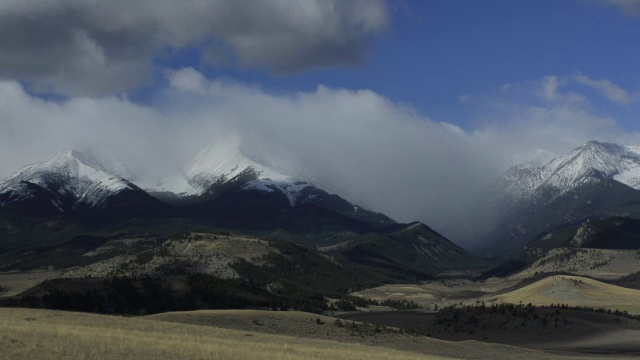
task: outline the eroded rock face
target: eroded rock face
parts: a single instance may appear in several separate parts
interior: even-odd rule
[[[590,225],[592,221],[588,219],[580,226],[570,243],[570,246],[577,247],[581,247],[587,242],[588,238],[594,234],[594,232]]]

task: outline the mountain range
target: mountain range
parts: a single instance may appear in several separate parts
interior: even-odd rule
[[[567,154],[545,163],[526,163],[509,168],[489,190],[483,201],[475,205],[457,227],[457,232],[445,232],[445,237],[422,223],[401,224],[381,213],[369,210],[316,186],[308,180],[290,175],[286,168],[273,166],[244,151],[238,139],[232,137],[226,141],[213,144],[204,149],[179,173],[161,180],[151,189],[143,189],[127,178],[131,176],[127,169],[110,156],[99,152],[66,150],[43,162],[27,166],[0,182],[0,252],[11,256],[38,248],[64,243],[77,236],[109,228],[119,231],[153,232],[168,236],[204,228],[246,233],[295,243],[345,257],[357,263],[399,272],[428,275],[452,268],[481,266],[483,262],[448,240],[446,235],[458,239],[482,255],[502,257],[519,252],[531,243],[558,229],[580,226],[584,221],[620,217],[640,218],[640,147],[620,145],[591,141]]]
[[[469,241],[472,237],[475,250],[486,254],[503,255],[519,251],[532,241],[555,229],[570,225],[578,225],[588,219],[597,219],[617,216],[640,217],[640,147],[590,141],[580,147],[543,165],[521,164],[508,169],[498,180],[479,204],[474,205],[465,222],[468,226],[458,236]]]
[[[121,220],[130,217],[138,216],[148,213],[158,214],[167,210],[166,205],[162,204],[136,185],[120,176],[122,167],[118,163],[98,158],[93,153],[70,150],[64,150],[46,161],[25,167],[6,179],[0,181],[0,210],[7,212],[47,216],[62,215],[85,218],[95,216],[103,217],[107,215]]]
[[[238,139],[232,137],[223,142],[210,145],[198,154],[191,163],[186,166],[181,173],[161,180],[155,190],[151,190],[150,194],[167,203],[182,207],[193,216],[215,218],[219,225],[230,224],[243,227],[268,226],[267,222],[280,227],[289,225],[301,216],[307,217],[306,213],[314,212],[316,218],[341,216],[345,218],[340,222],[351,222],[350,227],[358,228],[363,225],[378,228],[395,223],[392,219],[380,213],[373,212],[317,187],[308,181],[284,174],[256,161],[243,152]]]
[[[486,199],[469,212],[469,218],[461,220],[459,228],[468,231],[479,244],[475,250],[494,259],[472,254],[422,222],[399,223],[381,213],[366,209],[322,188],[285,167],[272,165],[244,150],[236,138],[204,148],[180,173],[163,179],[150,189],[136,185],[128,170],[115,159],[101,152],[65,150],[45,161],[25,167],[0,182],[0,271],[55,268],[63,278],[44,283],[30,294],[41,299],[58,299],[63,306],[74,291],[84,291],[80,298],[99,296],[85,304],[90,309],[112,306],[109,299],[122,296],[121,309],[112,312],[125,312],[130,301],[139,302],[142,309],[156,291],[178,296],[155,310],[162,311],[178,306],[213,306],[221,295],[210,289],[220,287],[236,290],[249,305],[324,308],[323,296],[341,296],[354,290],[400,282],[404,283],[446,278],[461,271],[481,277],[534,275],[539,272],[579,272],[584,275],[612,270],[627,274],[635,274],[640,224],[640,148],[591,141],[565,155],[549,161],[517,165],[504,173],[487,193]],[[153,293],[137,296],[133,288],[151,289]],[[120,276],[132,278],[129,285],[122,287]]]
[[[53,252],[80,255],[103,241],[83,240],[134,233],[167,236],[199,230],[231,231],[289,241],[309,247],[327,248],[326,252],[348,259],[352,262],[406,276],[427,277],[450,268],[453,263],[466,267],[483,266],[483,262],[423,224],[400,224],[383,214],[369,210],[317,187],[309,181],[284,174],[246,154],[235,138],[225,142],[213,144],[202,151],[178,174],[159,181],[155,189],[143,189],[124,177],[128,174],[125,167],[109,156],[89,151],[65,150],[43,162],[27,166],[0,182],[0,256],[19,264],[18,258],[29,258],[27,262],[40,261],[37,254]]]

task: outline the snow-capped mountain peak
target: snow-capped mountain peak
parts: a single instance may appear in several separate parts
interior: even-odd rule
[[[537,166],[535,167],[540,167],[545,165],[557,157],[557,155],[550,151],[543,149],[536,149],[531,153],[527,162],[532,165]]]
[[[595,183],[605,179],[612,179],[635,189],[640,189],[640,146],[625,146],[594,141],[589,142],[567,154],[554,159],[544,166],[536,166],[529,164],[515,166],[508,170],[503,177],[500,185],[507,194],[516,199],[527,199],[533,197],[539,190],[551,191],[559,195],[565,193],[582,185]]]
[[[205,204],[206,211],[222,206],[222,216],[229,216],[239,209],[251,208],[256,204],[258,209],[268,205],[281,212],[284,199],[292,209],[305,205],[307,209],[321,209],[353,219],[378,226],[395,223],[385,215],[367,210],[342,198],[338,195],[332,194],[293,174],[297,174],[296,168],[297,160],[285,151],[270,152],[260,150],[257,144],[251,143],[252,147],[243,147],[239,137],[230,136],[205,148],[193,160],[181,173],[161,181],[153,195],[176,206]]]
[[[267,179],[276,181],[288,179],[289,177],[257,162],[248,156],[242,151],[240,141],[237,137],[230,137],[222,142],[217,142],[208,146],[196,156],[194,160],[188,165],[184,172],[185,177],[197,177],[206,174],[216,176],[223,176],[228,179],[233,178],[249,168],[253,169],[256,173],[259,179]]]
[[[101,163],[98,157],[88,152],[82,152],[74,150],[64,150],[47,160],[39,163],[27,166],[0,182],[0,206],[34,197],[34,189],[38,189],[47,194],[47,198],[60,210],[65,211],[66,206],[81,206],[93,207],[99,205],[110,196],[126,189],[132,189],[134,185],[117,175],[106,171],[116,172],[117,167],[115,162]]]
[[[296,203],[299,192],[312,184],[282,173],[253,159],[243,151],[239,137],[230,136],[222,141],[215,142],[201,151],[181,173],[162,180],[156,190],[173,193],[179,196],[200,196],[212,191],[215,187],[234,182],[241,186],[245,190],[257,190],[267,192],[271,192],[278,189],[288,196],[291,206]]]
[[[135,181],[136,177],[129,169],[120,162],[108,151],[102,148],[83,148],[79,150],[72,150],[75,158],[87,165],[97,170],[126,179],[130,181]]]

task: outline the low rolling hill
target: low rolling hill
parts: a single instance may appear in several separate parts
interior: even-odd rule
[[[483,300],[489,304],[494,303],[531,304],[541,306],[547,306],[553,304],[566,304],[570,306],[625,310],[631,313],[640,313],[640,290],[624,288],[584,277],[560,275],[550,276],[518,289],[505,293],[489,297]]]
[[[129,318],[33,309],[0,309],[0,343],[3,359],[67,359],[71,358],[114,359],[230,359],[351,359],[443,359],[443,357],[396,350],[335,341],[263,334],[246,330],[241,331],[137,318]]]
[[[550,249],[546,254],[522,271],[509,277],[511,279],[516,279],[521,280],[533,277],[539,274],[570,274],[589,277],[607,281],[616,280],[629,275],[640,271],[640,253],[636,250],[583,249],[581,248],[563,248]]]

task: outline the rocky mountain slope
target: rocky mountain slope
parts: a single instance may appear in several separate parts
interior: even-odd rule
[[[527,164],[515,166],[506,171],[487,195],[486,199],[479,204],[469,213],[466,231],[467,239],[473,238],[476,244],[476,249],[488,254],[502,255],[519,251],[529,242],[557,228],[572,225],[577,225],[590,218],[603,218],[617,216],[640,217],[640,146],[625,146],[591,141],[565,155],[557,158],[542,166]]]
[[[9,177],[0,181],[0,211],[33,215],[61,215],[87,217],[93,214],[115,216],[121,219],[127,217],[138,216],[167,209],[167,206],[157,201],[137,186],[120,176],[125,171],[118,163],[95,155],[89,152],[81,152],[74,150],[65,150],[45,161],[25,167]]]
[[[533,276],[539,273],[570,273],[578,275],[586,275],[602,279],[616,279],[634,272],[640,271],[640,220],[626,217],[613,217],[601,219],[587,219],[582,224],[565,226],[550,232],[528,243],[524,249],[496,265],[486,273],[490,276],[504,276],[517,273],[520,278]]]
[[[150,249],[159,244],[149,243],[146,250],[112,255],[116,249],[102,246],[109,239],[151,237],[162,240],[186,233],[220,231],[286,241],[313,248],[337,246],[340,250],[330,253],[348,263],[397,278],[415,279],[429,277],[447,269],[481,267],[484,263],[423,224],[399,224],[383,214],[370,211],[315,186],[310,182],[286,175],[247,155],[238,142],[232,140],[210,146],[199,154],[183,173],[160,183],[161,191],[151,195],[120,175],[126,170],[111,158],[78,151],[64,151],[43,162],[25,167],[0,183],[0,257],[10,269],[53,266],[58,268],[83,267],[76,275],[107,276],[120,273],[157,276],[167,269],[177,269],[224,277],[230,273],[226,256],[215,248],[212,257],[202,258],[197,244],[191,244],[185,251],[183,244],[164,249],[170,256],[153,256],[156,260],[139,265],[140,260],[153,254]]]
[[[382,214],[371,211],[344,199],[338,195],[329,193],[306,180],[283,174],[287,169],[274,169],[277,165],[269,164],[264,160],[257,160],[242,148],[239,138],[231,137],[223,141],[213,144],[201,151],[181,173],[162,180],[152,194],[159,199],[184,208],[192,214],[210,214],[218,220],[233,225],[250,226],[253,218],[258,222],[271,221],[274,217],[294,219],[301,214],[314,212],[315,216],[333,216],[337,214],[367,226],[379,227],[395,223],[392,219]],[[317,210],[303,210],[310,207]],[[324,215],[322,209],[330,212]]]
[[[353,262],[402,274],[410,274],[415,277],[424,279],[447,270],[480,268],[486,265],[486,263],[448,240],[441,235],[422,223],[417,222],[410,224],[400,225],[392,231],[385,233],[372,233],[364,235],[346,243],[324,248],[328,253],[341,254]]]
[[[613,180],[636,190],[640,189],[640,146],[625,146],[594,141],[590,141],[568,154],[554,159],[547,164],[539,167],[528,164],[516,166],[508,170],[499,181],[498,186],[501,190],[500,195],[512,202],[516,203],[525,201],[550,202],[561,196],[584,186],[600,184],[607,180]]]

